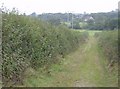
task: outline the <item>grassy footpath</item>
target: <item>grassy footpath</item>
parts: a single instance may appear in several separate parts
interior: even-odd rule
[[[48,87],[88,87],[86,86],[91,87],[111,87],[118,86],[117,81],[117,76],[115,76],[115,73],[110,73],[112,72],[108,71],[106,66],[107,62],[106,58],[105,57],[103,53],[102,55],[102,51],[98,46],[96,38],[93,36],[96,31],[89,31],[89,39],[86,44],[80,46],[76,52],[71,53],[63,58],[61,62],[53,65],[47,70],[49,71],[44,71],[44,68],[37,70],[39,71],[34,71],[33,69],[29,68],[25,75],[26,75],[26,79],[24,81],[24,86],[41,87],[45,86]]]

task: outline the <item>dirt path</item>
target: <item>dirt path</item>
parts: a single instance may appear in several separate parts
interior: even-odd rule
[[[52,65],[49,71],[51,72],[49,74],[43,73],[42,73],[39,71],[35,72],[33,76],[28,77],[25,81],[25,86],[32,86],[36,87],[40,86],[57,87],[112,87],[117,86],[117,78],[110,74],[109,71],[108,72],[105,65],[106,65],[105,57],[101,53],[100,47],[99,49],[96,38],[92,35],[94,34],[90,34],[89,41],[88,39],[87,43],[79,47],[77,51],[68,55],[62,60],[60,64],[56,64]]]

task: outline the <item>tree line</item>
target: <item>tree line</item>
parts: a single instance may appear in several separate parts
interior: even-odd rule
[[[109,12],[92,13],[88,14],[86,13],[82,14],[68,13],[45,13],[37,15],[36,13],[32,13],[31,16],[35,16],[40,19],[54,25],[58,25],[63,24],[69,27],[70,28],[72,28],[72,24],[73,26],[73,28],[76,29],[82,29],[97,30],[113,30],[118,28],[118,23],[120,20],[118,17],[118,13],[120,13],[117,9],[116,10]],[[73,24],[72,23],[73,21]]]

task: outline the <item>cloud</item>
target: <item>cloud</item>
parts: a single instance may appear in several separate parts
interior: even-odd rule
[[[85,11],[89,13],[92,12],[104,12],[113,10],[118,8],[118,1],[120,0],[2,0],[0,3],[4,2],[2,3],[4,3],[6,7],[10,9],[14,7],[18,8],[19,11],[24,12],[28,14],[32,13],[33,12],[40,13],[57,12],[66,12],[70,11],[68,12],[83,13]]]

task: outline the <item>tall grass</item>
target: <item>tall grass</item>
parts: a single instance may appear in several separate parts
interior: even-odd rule
[[[3,82],[4,86],[11,86],[17,84],[22,83],[22,79],[25,77],[23,75],[26,68],[31,67],[35,69],[36,69],[47,64],[52,63],[57,60],[57,56],[59,56],[59,55],[63,57],[67,54],[76,49],[80,45],[78,44],[83,44],[88,36],[88,34],[84,32],[85,33],[82,33],[70,30],[67,28],[61,25],[62,26],[55,27],[45,22],[43,22],[39,20],[36,18],[29,17],[24,15],[19,15],[12,12],[8,12],[10,13],[5,13],[1,14],[3,15],[2,23],[3,21],[2,32],[2,56],[3,60],[2,69]]]

